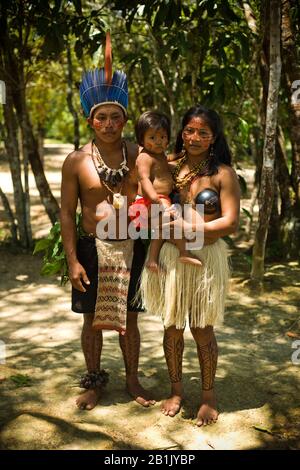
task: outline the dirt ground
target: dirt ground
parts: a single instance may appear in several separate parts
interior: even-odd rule
[[[168,376],[162,349],[162,327],[160,319],[141,314],[139,323],[142,337],[140,364],[141,383],[153,392],[158,404],[146,410],[131,400],[124,389],[124,370],[116,332],[105,332],[102,366],[110,372],[110,381],[98,406],[93,411],[80,411],[75,406],[75,398],[81,392],[75,383],[85,368],[80,346],[81,316],[70,312],[70,286],[60,287],[57,279],[45,278],[39,275],[42,258],[8,248],[4,242],[0,246],[0,449],[168,449],[172,450],[253,449],[300,449],[300,362],[300,356],[294,348],[300,349],[299,300],[300,268],[296,262],[268,265],[264,291],[253,290],[248,282],[250,267],[244,254],[245,242],[238,240],[232,258],[233,274],[224,325],[216,330],[219,347],[219,359],[216,382],[220,414],[218,423],[211,427],[199,428],[195,427],[195,418],[199,403],[200,379],[195,345],[188,330],[185,335],[184,370],[185,401],[180,413],[175,418],[165,417],[160,411],[160,401],[169,394]],[[48,146],[45,164],[47,176],[55,196],[59,197],[61,163],[71,147]],[[41,206],[38,194],[31,177],[30,181],[34,237],[38,238],[46,234],[50,226]],[[12,187],[7,165],[0,161],[0,184],[12,201]],[[0,226],[1,237],[5,238],[5,220]],[[241,206],[247,208],[250,200],[244,199]],[[0,208],[0,221],[5,216]]]

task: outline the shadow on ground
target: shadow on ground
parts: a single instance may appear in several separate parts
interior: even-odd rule
[[[199,429],[194,425],[199,402],[200,389],[199,368],[193,339],[187,330],[185,335],[184,380],[186,397],[180,414],[172,419],[162,415],[158,404],[146,410],[132,401],[124,389],[124,370],[116,332],[105,332],[102,366],[110,372],[110,380],[99,405],[91,412],[78,411],[74,405],[75,397],[80,391],[76,383],[84,368],[80,345],[81,317],[70,312],[69,287],[61,288],[56,281],[41,277],[39,273],[41,259],[27,254],[14,254],[0,249],[1,264],[0,283],[1,340],[5,342],[7,357],[5,365],[0,366],[0,391],[1,395],[0,416],[0,446],[4,449],[240,449],[299,448],[300,422],[299,366],[291,362],[293,340],[285,334],[298,322],[300,269],[294,263],[271,266],[268,273],[265,292],[255,292],[247,286],[247,263],[233,257],[234,276],[227,304],[226,323],[216,331],[220,350],[216,385],[221,415],[218,423],[213,427]],[[141,363],[141,380],[144,386],[150,389],[158,402],[169,394],[169,385],[162,347],[162,328],[160,320],[144,314],[139,315],[142,338]],[[10,378],[17,374],[28,375],[29,386],[19,386]]]

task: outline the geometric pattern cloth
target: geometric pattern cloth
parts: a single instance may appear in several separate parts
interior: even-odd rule
[[[127,304],[127,300],[130,277],[130,271],[132,262],[134,241],[132,239],[117,241],[102,240],[95,238],[98,258],[98,287],[93,328],[98,330],[107,329],[115,330],[122,334],[126,333]]]

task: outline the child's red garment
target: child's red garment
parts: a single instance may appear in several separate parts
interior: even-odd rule
[[[148,227],[148,223],[149,211],[148,209],[151,205],[151,201],[148,199],[143,197],[139,197],[129,206],[129,210],[128,213],[131,220],[136,228],[145,229],[149,228]],[[166,199],[170,204],[171,206],[171,201],[169,197],[164,195],[159,195],[157,196],[161,199]],[[146,211],[144,211],[138,210],[144,207],[147,209],[147,218],[146,215]],[[139,209],[139,205],[141,206]]]

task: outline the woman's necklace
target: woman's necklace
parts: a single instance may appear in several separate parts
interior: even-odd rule
[[[210,159],[207,159],[194,166],[183,178],[179,178],[179,174],[183,166],[187,161],[187,157],[186,152],[181,159],[178,162],[173,173],[173,178],[175,187],[178,192],[185,188],[188,184],[190,186],[192,182],[195,178],[199,177],[203,169],[207,166],[208,166],[209,160]]]
[[[103,160],[103,159],[98,149],[93,140],[92,145],[92,159],[101,182],[110,193],[113,194],[113,200],[112,204],[115,209],[121,209],[124,205],[125,199],[121,192],[123,185],[124,179],[129,170],[127,163],[127,158],[126,147],[125,142],[122,142],[122,147],[123,161],[122,161],[119,169],[112,169],[107,166]],[[119,192],[115,193],[108,185],[107,183],[111,184],[112,186],[116,186],[120,183],[122,183]]]

